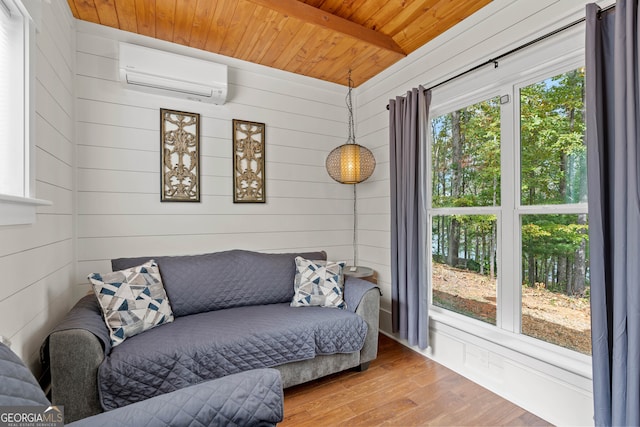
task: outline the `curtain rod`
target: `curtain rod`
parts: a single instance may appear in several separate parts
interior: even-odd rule
[[[494,68],[498,68],[498,61],[503,58],[557,34],[586,21],[586,17],[584,17],[565,25],[553,31],[521,45],[484,62],[474,66],[473,67],[433,85],[425,90],[432,90],[443,85],[470,73],[489,64],[494,63]],[[614,8],[615,8],[615,3],[601,9],[598,13],[598,16]],[[389,104],[387,104],[386,109],[389,110]]]

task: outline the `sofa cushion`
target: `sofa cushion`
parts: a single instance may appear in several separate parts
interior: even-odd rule
[[[153,259],[141,265],[118,271],[103,274],[95,273],[88,276],[101,308],[105,322],[110,331],[111,345],[115,346],[120,344],[127,338],[138,334],[159,325],[173,321],[173,316],[157,265]]]
[[[289,362],[310,359],[318,355],[357,352],[363,347],[368,328],[367,323],[360,316],[347,310],[329,310],[321,307],[295,308],[286,303],[250,306],[214,311],[176,318],[174,322],[133,337],[113,349],[101,365],[98,374],[100,394],[104,409],[109,410],[204,381],[251,369],[278,366]]]
[[[171,306],[176,317],[192,314],[240,306],[281,303],[291,301],[294,292],[292,286],[295,276],[295,257],[299,255],[308,259],[326,259],[325,252],[272,254],[238,250],[198,255],[153,257],[158,263],[166,291],[171,302]],[[136,265],[151,258],[122,258],[112,260],[112,269],[118,270]]]
[[[291,302],[291,307],[316,306],[345,309],[346,305],[343,295],[344,293],[344,282],[343,269],[346,263],[344,262],[337,262],[310,260],[300,257],[295,257],[296,271],[294,286],[294,296]]]

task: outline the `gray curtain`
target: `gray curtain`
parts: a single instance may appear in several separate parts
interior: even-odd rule
[[[640,138],[640,111],[638,62],[640,45],[638,41],[638,0],[619,0],[614,10],[599,13],[599,8],[594,4],[587,5],[586,60],[587,158],[588,164],[590,243],[590,266],[594,403],[596,425],[640,425],[640,173],[640,159],[638,151]]]
[[[408,340],[410,345],[417,345],[423,349],[428,348],[428,308],[426,243],[426,232],[427,222],[426,207],[425,168],[426,130],[428,123],[428,111],[432,93],[420,87],[413,89],[404,96],[389,101],[390,123],[391,246],[392,302],[392,322],[393,332],[399,333],[400,337]]]

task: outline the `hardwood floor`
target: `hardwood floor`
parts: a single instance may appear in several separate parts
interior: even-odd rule
[[[319,380],[285,389],[285,419],[279,426],[432,426],[546,426],[550,424],[476,384],[381,334],[378,357],[365,372],[349,371],[329,376]]]

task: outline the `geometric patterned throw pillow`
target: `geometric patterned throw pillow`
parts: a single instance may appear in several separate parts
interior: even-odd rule
[[[301,257],[295,257],[296,269],[296,273],[294,287],[295,294],[290,305],[293,307],[310,306],[318,306],[345,309],[346,305],[344,298],[344,284],[343,269],[346,263],[344,262],[316,261],[307,260]]]
[[[106,324],[110,331],[112,346],[120,344],[127,338],[159,325],[173,321],[173,315],[161,278],[158,267],[153,259],[143,265],[119,271],[103,274],[94,273],[88,276],[103,313]]]

